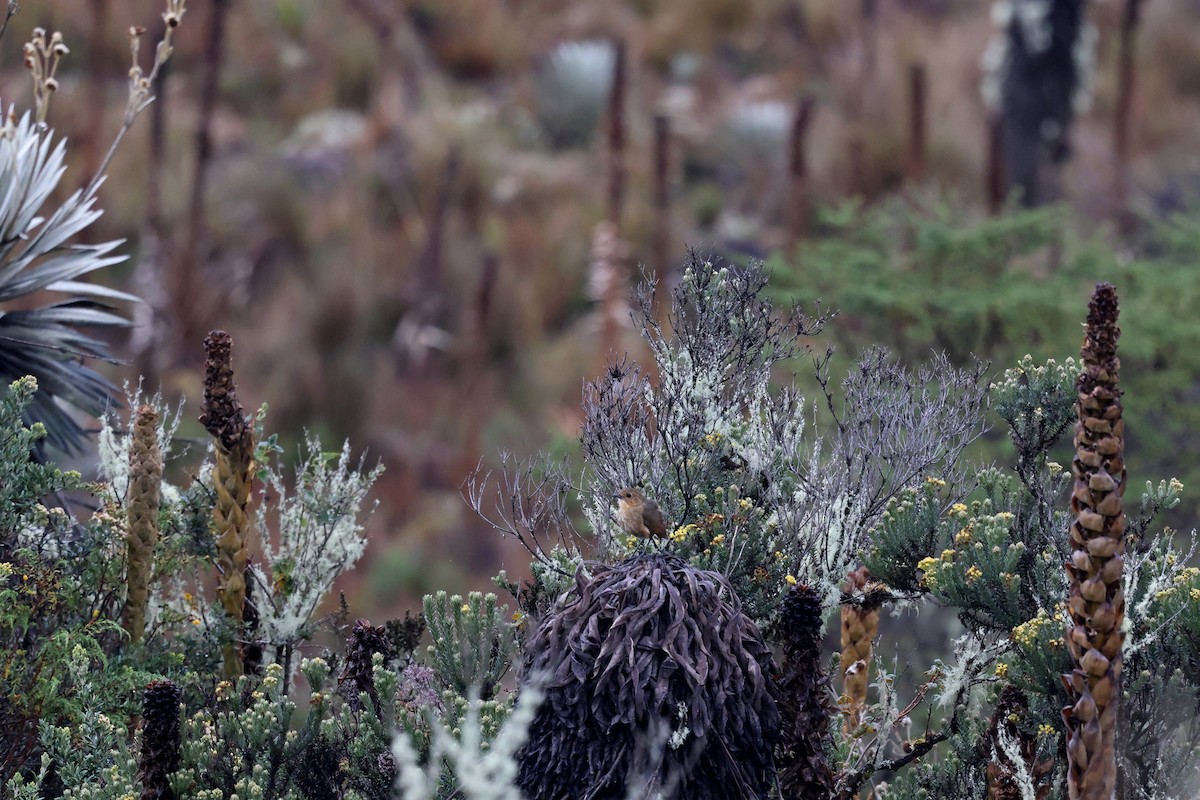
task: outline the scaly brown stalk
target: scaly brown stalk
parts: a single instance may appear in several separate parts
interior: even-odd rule
[[[792,587],[782,604],[778,626],[785,662],[778,684],[782,695],[779,701],[783,724],[776,761],[781,792],[791,800],[827,800],[833,796],[834,778],[828,762],[828,753],[832,746],[828,721],[833,711],[828,698],[828,680],[821,662],[821,639],[823,619],[820,595],[810,586],[801,584]]]
[[[863,607],[843,605],[841,612],[841,668],[844,694],[849,700],[845,723],[845,731],[850,734],[860,725],[865,707],[869,680],[869,668],[873,641],[878,632],[880,612],[879,607]],[[849,573],[846,589],[848,593],[863,589],[870,580],[870,575],[865,566]]]
[[[1118,714],[1125,603],[1122,588],[1125,519],[1122,498],[1127,481],[1123,458],[1124,428],[1118,383],[1118,299],[1112,284],[1098,284],[1090,302],[1081,354],[1084,368],[1076,383],[1079,420],[1075,429],[1074,485],[1071,503],[1074,519],[1069,530],[1072,558],[1066,566],[1069,579],[1067,606],[1071,626],[1065,639],[1075,667],[1063,680],[1072,704],[1061,712],[1066,725],[1069,797],[1073,800],[1112,800],[1116,785],[1115,732]]]
[[[163,465],[157,439],[158,415],[150,405],[143,405],[136,411],[131,442],[128,500],[126,599],[122,611],[122,625],[129,634],[131,644],[143,640],[148,589],[153,568],[154,552],[159,535],[158,519],[160,506]]]
[[[205,340],[206,356],[203,410],[200,421],[215,440],[216,458],[214,477],[216,500],[214,508],[219,570],[218,596],[231,621],[238,626],[243,619],[246,596],[245,575],[249,560],[247,542],[251,521],[249,506],[254,466],[253,428],[236,396],[231,357],[232,339],[226,331],[214,330]],[[235,677],[243,672],[241,653],[235,645],[224,648],[226,677]]]
[[[169,776],[179,768],[181,743],[180,712],[181,689],[169,680],[155,680],[147,685],[144,693],[143,716],[144,721],[138,779],[142,785],[141,800],[173,800],[176,796],[170,786]]]

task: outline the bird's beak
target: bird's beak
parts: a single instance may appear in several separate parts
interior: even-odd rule
[[[614,493],[611,495],[611,499],[615,500],[619,500],[622,494],[618,493]]]

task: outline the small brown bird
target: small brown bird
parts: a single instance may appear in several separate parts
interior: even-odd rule
[[[665,538],[668,534],[666,524],[660,508],[654,500],[648,499],[636,488],[625,488],[614,494],[614,498],[618,501],[617,521],[621,528],[628,533],[643,539],[654,537]]]

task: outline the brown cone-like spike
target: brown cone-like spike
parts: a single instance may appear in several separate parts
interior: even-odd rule
[[[1091,298],[1081,353],[1083,369],[1076,383],[1079,420],[1075,428],[1074,487],[1070,504],[1074,518],[1069,534],[1073,554],[1066,566],[1069,579],[1067,607],[1071,626],[1064,638],[1076,668],[1062,677],[1072,703],[1063,710],[1068,761],[1068,787],[1070,800],[1112,800],[1116,785],[1115,734],[1119,704],[1119,684],[1122,665],[1124,602],[1122,579],[1125,522],[1122,498],[1127,481],[1123,459],[1124,433],[1118,376],[1117,342],[1119,335],[1117,294],[1112,284],[1100,283]]]
[[[377,714],[381,713],[381,705],[373,674],[373,657],[376,652],[382,654],[386,663],[393,655],[393,649],[388,639],[386,627],[380,626],[372,626],[369,620],[357,619],[347,643],[347,653],[345,665],[339,680],[339,688],[351,709],[356,712],[362,709],[361,694],[367,694]]]
[[[140,642],[143,636],[149,584],[152,573],[155,547],[159,536],[158,519],[160,506],[163,465],[157,438],[158,415],[150,405],[143,405],[137,410],[134,421],[130,454],[127,542],[126,598],[121,614],[123,626],[130,636],[131,643]]]
[[[845,722],[846,733],[854,731],[860,725],[865,707],[869,682],[869,670],[873,641],[878,633],[880,611],[878,607],[862,607],[843,605],[841,611],[841,669],[844,695],[849,698],[850,703]],[[863,589],[870,580],[870,574],[864,566],[848,574],[847,593]]]
[[[225,331],[213,330],[205,340],[206,355],[203,412],[199,420],[216,441],[214,524],[216,528],[219,572],[218,596],[229,618],[239,624],[243,620],[246,591],[245,575],[248,562],[247,538],[250,526],[249,505],[254,466],[253,428],[236,396],[231,357],[232,338]],[[226,677],[241,675],[243,669],[238,649],[231,645],[224,648]]]
[[[779,785],[783,795],[790,800],[829,800],[833,795],[834,777],[829,766],[829,753],[832,748],[829,720],[834,710],[828,698],[829,681],[821,662],[821,637],[823,618],[820,595],[811,586],[800,584],[790,589],[781,607],[778,630],[785,657],[785,663],[779,683],[783,724],[776,763],[779,771]]]
[[[142,743],[138,779],[142,785],[141,800],[174,800],[175,796],[169,785],[168,777],[179,768],[181,740],[180,719],[181,689],[170,680],[155,680],[148,684],[144,694]]]

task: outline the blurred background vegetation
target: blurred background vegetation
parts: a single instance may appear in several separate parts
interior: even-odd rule
[[[1030,352],[1037,362],[1077,354],[1086,299],[1095,280],[1113,280],[1121,294],[1131,479],[1200,481],[1200,279],[1200,2],[879,0],[192,0],[156,101],[115,156],[89,241],[126,237],[132,258],[98,278],[148,301],[131,311],[139,326],[111,346],[131,363],[103,369],[114,381],[144,379],[199,412],[203,333],[218,326],[234,334],[237,378],[247,409],[269,401],[270,426],[293,454],[306,428],[384,460],[368,557],[343,586],[356,613],[392,616],[435,588],[484,588],[500,565],[523,572],[523,551],[492,533],[459,497],[464,478],[501,450],[577,452],[581,380],[599,373],[611,350],[646,357],[622,310],[627,288],[645,270],[670,283],[688,245],[730,260],[766,259],[779,302],[819,300],[841,313],[814,346],[837,345],[845,369],[866,343],[885,344],[912,364],[942,349],[959,365],[979,353],[999,372]],[[160,4],[120,0],[48,0],[23,4],[0,51],[0,98],[21,108],[31,103],[19,45],[36,25],[63,32],[69,48],[48,122],[72,142],[65,192],[89,181],[122,119],[129,65],[128,24],[156,20]],[[1076,11],[1075,39],[1065,44],[1078,74],[1040,164],[1035,192],[1003,157],[1011,120],[997,55],[1034,6]],[[1196,503],[1185,499],[1172,523],[1188,530],[1196,524]],[[190,421],[181,432],[201,442],[201,427]]]

